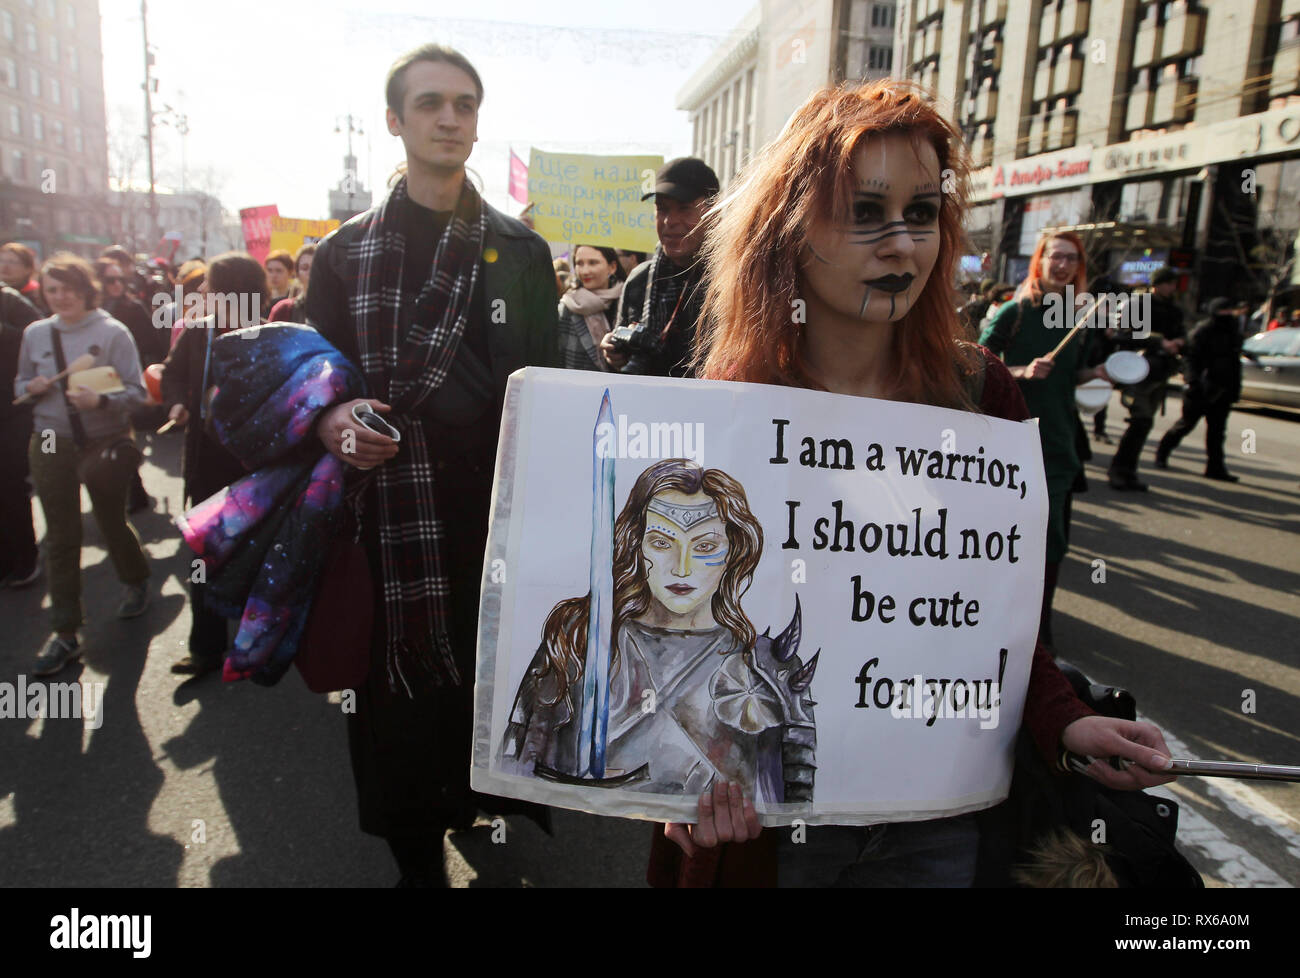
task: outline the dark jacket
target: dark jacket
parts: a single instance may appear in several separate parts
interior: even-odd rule
[[[170,341],[170,328],[155,328],[150,315],[145,306],[133,298],[125,296],[105,302],[103,309],[129,329],[135,342],[142,366],[163,362],[167,358]]]
[[[682,291],[681,302],[659,353],[644,370],[622,372],[634,372],[657,376],[687,377],[693,374],[686,365],[692,358],[698,320],[706,290],[703,278],[703,262],[698,262],[686,271],[678,269],[665,257],[661,255],[659,276],[682,276]],[[641,322],[652,262],[645,262],[635,268],[628,277],[618,306],[615,329]],[[667,323],[672,310],[665,307],[658,313],[651,309],[656,322]]]
[[[1229,315],[1212,315],[1196,327],[1191,334],[1186,353],[1185,376],[1188,386],[1188,394],[1216,404],[1226,397],[1226,403],[1230,405],[1240,396],[1241,388],[1240,354],[1242,343],[1237,317]]]
[[[484,201],[487,223],[483,253],[496,255],[495,261],[480,262],[488,315],[488,343],[494,387],[503,392],[508,374],[526,365],[558,366],[558,332],[554,274],[549,249],[544,240],[522,223],[499,212]],[[321,241],[315,257],[306,305],[308,322],[356,364],[359,360],[356,332],[350,309],[334,300],[345,274],[346,246],[358,233],[369,212],[349,221]],[[448,385],[455,385],[454,371],[448,375]],[[317,265],[323,273],[317,285]]]
[[[209,345],[219,332],[210,317],[186,325],[164,362],[164,371],[161,381],[162,405],[168,412],[175,403],[184,405],[190,416],[185,432],[182,472],[185,497],[197,503],[248,473],[241,463],[208,432],[201,416],[204,393],[204,368]]]
[[[8,286],[0,286],[0,378],[4,383],[3,392],[12,391],[17,370],[23,332],[27,325],[43,317],[42,313],[19,292]],[[0,395],[0,420],[7,420],[21,414],[26,425],[30,425],[31,405],[12,406],[12,397]]]

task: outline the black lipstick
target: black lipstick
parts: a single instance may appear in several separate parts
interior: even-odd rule
[[[911,273],[904,275],[891,275],[872,280],[864,280],[864,284],[888,293],[899,293],[907,290],[915,279]]]

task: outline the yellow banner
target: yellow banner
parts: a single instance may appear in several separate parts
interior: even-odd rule
[[[286,250],[292,255],[305,244],[317,242],[340,225],[337,219],[319,220],[286,218],[277,216],[270,219],[270,233],[269,250]]]
[[[532,214],[537,232],[548,241],[598,245],[644,252],[653,251],[657,243],[653,201],[641,201],[642,194],[654,191],[654,174],[663,164],[662,156],[609,156],[549,153],[531,149],[528,182],[529,201],[534,205]]]

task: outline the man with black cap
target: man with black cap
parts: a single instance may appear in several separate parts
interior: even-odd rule
[[[1137,478],[1137,465],[1144,445],[1153,426],[1156,413],[1163,408],[1168,378],[1174,371],[1184,341],[1183,313],[1174,299],[1177,288],[1178,275],[1172,268],[1164,267],[1152,274],[1149,325],[1149,332],[1140,337],[1131,330],[1119,330],[1118,345],[1120,349],[1141,351],[1148,362],[1149,372],[1143,381],[1126,389],[1122,395],[1122,403],[1129,409],[1128,426],[1117,447],[1108,472],[1110,487],[1123,491],[1146,491],[1149,487]]]
[[[614,328],[601,342],[602,353],[611,367],[627,373],[681,377],[689,375],[698,316],[704,299],[703,268],[698,258],[705,230],[703,219],[720,187],[715,172],[699,158],[687,157],[671,160],[657,172],[655,190],[642,198],[655,200],[656,230],[660,242],[650,260],[634,269],[624,286]]]

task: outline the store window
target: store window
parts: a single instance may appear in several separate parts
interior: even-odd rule
[[[1124,185],[1121,192],[1117,219],[1123,222],[1160,224],[1170,226],[1178,226],[1186,219],[1192,176],[1183,176],[1131,182]]]
[[[1091,188],[1086,186],[1075,190],[1035,196],[1026,201],[1022,218],[1021,235],[1019,250],[1022,255],[1029,255],[1035,249],[1040,232],[1047,227],[1070,226],[1084,222],[1092,214]]]

